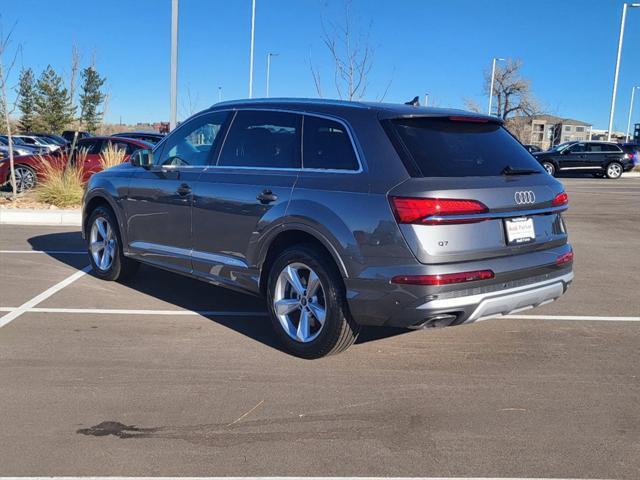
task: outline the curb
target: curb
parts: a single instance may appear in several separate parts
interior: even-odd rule
[[[17,225],[35,225],[58,226],[81,226],[82,218],[81,210],[54,210],[32,209],[14,209],[0,208],[0,224]]]
[[[636,172],[632,171],[633,172],[626,172],[622,174],[623,179],[624,178],[633,177],[640,177],[640,172]]]

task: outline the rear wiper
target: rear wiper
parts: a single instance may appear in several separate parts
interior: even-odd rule
[[[524,175],[535,174],[540,173],[540,171],[532,169],[518,169],[514,168],[507,164],[501,172],[501,175]]]

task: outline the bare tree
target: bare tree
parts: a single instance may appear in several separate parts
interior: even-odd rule
[[[509,59],[504,66],[498,65],[496,66],[493,92],[496,102],[497,111],[496,115],[504,120],[512,116],[521,115],[530,116],[540,112],[540,107],[531,92],[529,80],[522,77],[520,71],[522,65],[522,61],[518,59]],[[485,79],[484,92],[488,96],[491,86],[491,71],[485,71]]]
[[[463,99],[465,107],[468,111],[470,111],[476,113],[481,113],[481,108],[478,103],[474,100],[469,98],[465,98]]]
[[[14,109],[17,102],[14,102],[14,107],[10,109],[10,106],[7,95],[7,82],[10,74],[15,64],[21,49],[20,46],[17,47],[13,56],[7,67],[4,66],[4,58],[7,53],[8,48],[15,24],[9,31],[5,37],[1,22],[0,20],[0,104],[2,104],[2,110],[6,124],[8,143],[10,170],[10,176],[12,187],[12,200],[15,200],[17,196],[17,188],[14,164],[12,128],[10,116]]]
[[[337,95],[340,99],[353,100],[359,100],[365,96],[369,83],[369,75],[373,66],[374,50],[370,42],[371,22],[365,32],[358,31],[353,21],[351,0],[346,0],[344,4],[344,19],[340,22],[322,21],[323,34],[322,39],[330,54],[334,64],[333,81]],[[318,95],[323,96],[321,77],[319,68],[314,66],[310,59],[311,72]],[[385,88],[384,97],[391,83]]]
[[[185,97],[181,98],[181,115],[185,118],[190,117],[198,111],[199,97],[199,93],[192,94],[190,84],[187,84],[185,89],[184,89],[186,93]]]

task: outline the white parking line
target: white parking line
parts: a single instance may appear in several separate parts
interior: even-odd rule
[[[70,276],[46,290],[30,300],[26,302],[16,309],[0,318],[0,328],[1,328],[8,324],[30,309],[53,295],[83,276],[92,269],[89,264],[81,270],[74,273]]]
[[[0,250],[0,254],[45,254],[49,255],[62,254],[78,255],[81,254],[85,255],[89,252],[85,251],[76,251],[54,250]]]
[[[546,320],[565,321],[603,321],[626,322],[640,322],[640,317],[634,316],[574,316],[552,315],[507,315],[502,317],[498,317],[496,318],[519,319]]]
[[[116,309],[106,309],[90,308],[86,309],[80,308],[27,308],[22,312],[35,313],[56,313],[79,314],[125,315],[162,315],[166,316],[170,315],[187,316],[267,316],[266,312],[236,311],[227,311],[205,310],[201,311],[181,310],[168,310]],[[12,312],[22,307],[15,308],[11,307],[0,307],[0,312]]]

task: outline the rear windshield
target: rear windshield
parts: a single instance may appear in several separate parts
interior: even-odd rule
[[[436,177],[497,176],[508,166],[516,170],[532,170],[543,173],[540,165],[523,146],[500,125],[496,123],[482,123],[451,120],[447,118],[410,118],[392,120],[391,124],[406,148],[406,153],[403,157],[409,156],[408,161],[413,163],[412,168],[407,168],[413,176]]]

